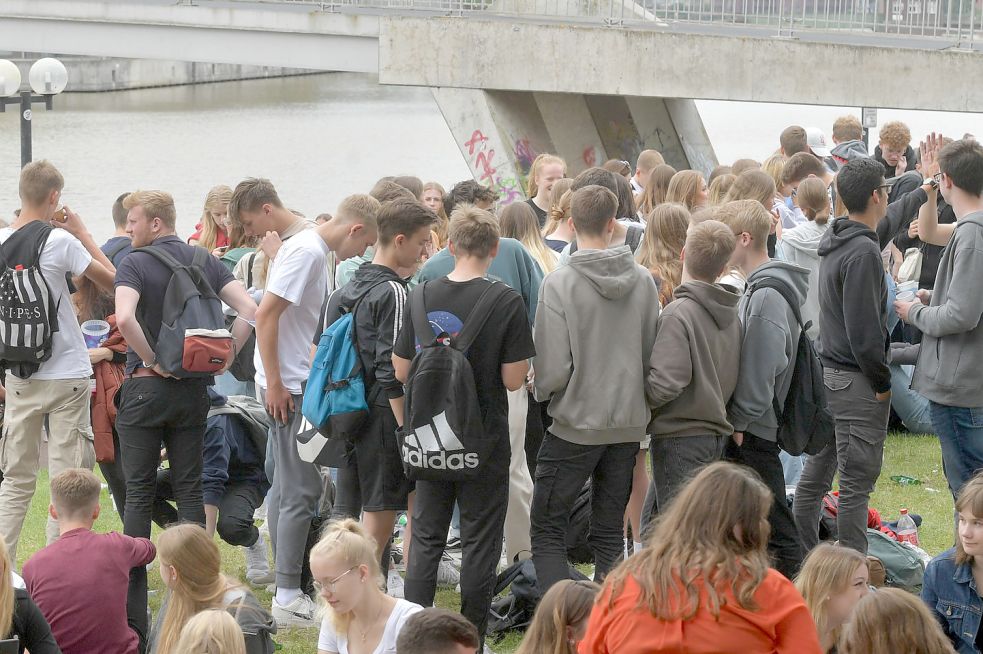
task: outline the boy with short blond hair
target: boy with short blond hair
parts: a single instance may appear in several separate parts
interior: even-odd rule
[[[90,530],[99,513],[100,481],[90,470],[68,469],[52,478],[50,514],[59,522],[60,539],[33,555],[24,565],[23,574],[29,593],[44,615],[62,652],[66,654],[85,654],[91,652],[117,652],[131,654],[138,652],[139,640],[137,633],[127,624],[126,600],[130,568],[150,564],[156,553],[154,545],[147,538],[134,538],[116,533],[98,534]]]
[[[730,228],[718,220],[707,220],[689,229],[683,251],[683,281],[660,316],[658,333],[650,355],[650,369],[645,381],[646,394],[654,415],[647,429],[652,438],[650,449],[653,471],[653,489],[645,513],[646,518],[664,510],[673,496],[697,469],[720,458],[725,444],[733,429],[727,418],[727,405],[737,383],[741,333],[737,312],[740,295],[728,287],[714,284],[728,263],[736,245],[736,237]]]
[[[449,226],[449,249],[456,263],[449,275],[423,283],[414,289],[402,312],[402,326],[392,351],[392,361],[398,381],[407,382],[411,364],[418,351],[443,333],[455,336],[461,332],[486,291],[491,299],[494,319],[485,320],[465,354],[473,371],[476,400],[483,410],[482,424],[486,437],[495,441],[488,456],[477,464],[477,476],[461,482],[416,480],[416,496],[412,519],[412,540],[406,568],[405,599],[424,606],[433,605],[437,574],[455,501],[459,506],[464,553],[461,572],[461,612],[484,634],[494,590],[496,567],[501,555],[510,488],[510,436],[508,392],[523,387],[529,369],[528,361],[535,353],[525,304],[519,292],[501,282],[494,282],[486,277],[500,246],[498,221],[489,211],[466,205],[453,211]],[[431,454],[421,437],[422,425],[402,425],[407,436],[400,453],[404,460]],[[432,331],[420,334],[417,330],[421,303]],[[442,447],[450,449],[447,441],[441,435]]]

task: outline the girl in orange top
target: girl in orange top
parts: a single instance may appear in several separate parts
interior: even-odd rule
[[[714,654],[718,653],[765,654],[820,654],[816,626],[801,596],[789,580],[769,567],[767,549],[771,492],[749,468],[719,461],[706,467],[682,489],[650,534],[645,548],[609,574],[589,620],[586,634],[579,647],[579,654]]]

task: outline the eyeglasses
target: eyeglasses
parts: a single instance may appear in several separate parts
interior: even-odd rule
[[[941,172],[934,174],[933,178],[940,186],[944,177],[945,173]]]
[[[889,193],[892,187],[893,187],[893,183],[884,183],[886,184],[879,185],[876,190],[883,190],[886,192],[884,193]]]
[[[358,567],[359,566],[353,566],[338,576],[333,579],[323,583],[317,580],[313,580],[313,586],[318,593],[326,591],[333,593],[335,591],[335,587],[339,581]]]

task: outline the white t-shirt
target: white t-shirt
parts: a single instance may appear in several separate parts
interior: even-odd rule
[[[386,624],[383,635],[373,654],[395,654],[397,638],[406,620],[413,614],[422,610],[421,606],[402,599],[398,599]],[[325,617],[322,622],[318,640],[318,649],[328,652],[336,652],[340,654],[349,654],[347,638],[345,634],[336,634],[329,617]]]
[[[315,230],[306,230],[285,241],[270,266],[265,292],[277,295],[291,304],[282,314],[279,321],[278,350],[280,373],[284,387],[293,395],[301,394],[301,385],[309,376],[311,350],[319,323],[321,310],[326,296],[328,284],[327,263],[330,250]],[[258,345],[253,356],[256,369],[256,382],[262,389],[267,389],[267,381]]]
[[[51,232],[42,252],[40,260],[41,271],[50,289],[57,309],[58,330],[52,335],[52,356],[40,365],[39,370],[30,377],[39,380],[53,380],[87,378],[93,373],[87,349],[69,291],[66,275],[81,276],[93,260],[91,256],[77,238],[63,229],[55,228]],[[0,232],[0,243],[5,242],[15,231],[11,228],[2,228]]]

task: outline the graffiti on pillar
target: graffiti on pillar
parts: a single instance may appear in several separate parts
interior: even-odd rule
[[[523,138],[516,141],[514,151],[517,163],[525,171],[529,171],[537,155],[536,151],[530,143],[528,139]]]
[[[629,161],[634,161],[640,153],[645,147],[645,143],[641,137],[633,124],[625,124],[614,121],[610,121],[607,126],[608,128],[609,141],[614,143],[621,157]]]
[[[496,150],[490,146],[490,139],[477,129],[472,132],[470,139],[464,143],[468,156],[468,162],[478,182],[495,190],[500,196],[499,205],[505,205],[522,199],[521,182],[513,177],[503,177],[498,168],[500,163],[496,156]],[[526,139],[516,142],[516,155],[519,159],[521,149],[523,155],[536,155]]]
[[[596,146],[588,145],[583,151],[582,157],[586,168],[594,167],[598,165],[598,154]]]

